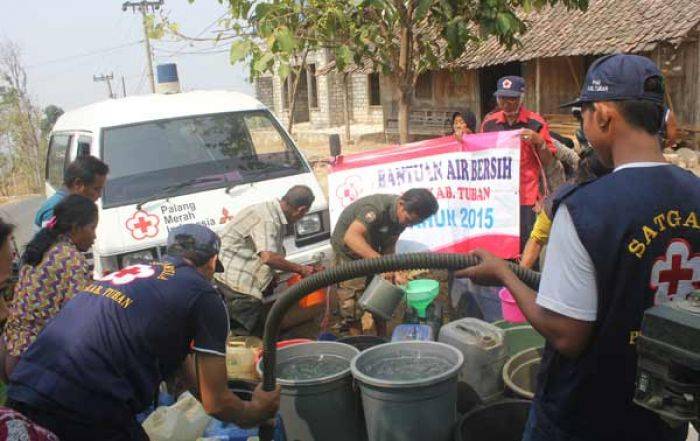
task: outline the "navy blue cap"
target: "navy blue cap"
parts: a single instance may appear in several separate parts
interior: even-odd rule
[[[499,79],[497,85],[497,89],[494,95],[498,97],[519,97],[523,95],[525,91],[525,81],[522,77],[518,76],[507,76]]]
[[[663,87],[658,91],[651,92],[643,90],[646,80],[653,77],[659,77],[663,79],[662,73],[650,59],[642,56],[625,54],[615,54],[599,58],[589,67],[579,98],[574,101],[560,106],[565,107],[579,106],[584,103],[601,101],[632,100],[647,100],[663,105],[664,99]]]
[[[167,254],[173,256],[180,256],[188,252],[192,252],[199,257],[194,264],[199,265],[204,263],[213,256],[218,255],[221,245],[221,241],[217,234],[206,226],[195,224],[183,224],[170,230],[167,240]],[[223,272],[225,268],[217,258],[216,268],[216,272]]]

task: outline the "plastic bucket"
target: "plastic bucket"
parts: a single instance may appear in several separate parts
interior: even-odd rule
[[[307,343],[313,342],[313,340],[302,338],[295,339],[291,339],[280,341],[276,343],[276,347],[278,350],[285,347],[290,346]],[[259,366],[258,365],[262,356],[262,348],[259,348],[256,354],[255,361],[255,366]]]
[[[512,295],[508,289],[504,287],[499,291],[498,296],[501,301],[501,305],[503,317],[506,321],[514,323],[523,323],[527,321]]]
[[[386,320],[391,320],[395,310],[402,300],[404,295],[403,289],[387,281],[380,275],[375,275],[371,282],[367,286],[359,302],[361,308],[369,311]]]
[[[544,347],[545,343],[544,337],[542,337],[531,325],[522,325],[505,329],[505,339],[508,350],[508,356],[511,357],[526,349]]]
[[[509,359],[504,366],[502,373],[503,379],[507,387],[517,396],[528,399],[533,399],[537,383],[537,377],[542,357],[543,348],[531,348],[522,351]]]
[[[338,342],[348,344],[356,348],[360,351],[363,351],[370,348],[388,342],[384,338],[376,336],[368,335],[360,335],[354,336],[345,337],[338,339]]]
[[[438,281],[430,279],[419,279],[408,282],[406,289],[407,304],[418,312],[419,318],[425,318],[427,308],[439,293],[440,286]]]
[[[278,377],[277,382],[281,387],[280,411],[288,440],[293,441],[331,440],[344,441],[361,441],[366,439],[359,397],[353,386],[350,368],[350,360],[360,353],[357,349],[347,344],[336,342],[312,342],[283,347],[277,351],[276,360],[278,364],[299,357],[330,355],[343,358],[348,360],[348,367],[336,373],[320,378],[293,380]],[[258,363],[258,372],[262,375],[262,363]]]
[[[322,288],[311,293],[301,299],[298,303],[300,307],[305,309],[314,307],[321,304],[325,302],[326,298],[326,289]],[[302,276],[298,274],[294,274],[288,278],[286,282],[288,287],[293,285],[297,283],[302,280]]]
[[[390,343],[369,348],[353,359],[351,367],[353,375],[360,387],[369,441],[394,441],[417,440],[446,441],[450,440],[457,413],[457,376],[464,360],[463,355],[456,349],[448,345],[436,342],[413,341]],[[397,359],[406,359],[406,364],[421,357],[433,357],[447,362],[448,367],[443,371],[434,375],[425,375],[413,380],[399,380],[385,379],[374,374],[374,365],[382,360]]]
[[[478,407],[464,415],[455,428],[454,441],[520,441],[527,422],[531,401],[509,399],[496,402],[492,404]]]

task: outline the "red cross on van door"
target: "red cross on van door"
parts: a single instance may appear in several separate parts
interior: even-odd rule
[[[156,237],[159,232],[159,227],[160,221],[159,217],[143,210],[138,210],[131,217],[127,219],[125,226],[135,240],[142,240],[146,238]]]

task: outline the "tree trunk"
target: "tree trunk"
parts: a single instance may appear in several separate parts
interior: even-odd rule
[[[400,144],[406,144],[409,140],[409,120],[411,100],[415,83],[415,76],[413,62],[413,34],[412,30],[413,16],[413,2],[408,2],[406,9],[403,11],[406,15],[400,31],[400,44],[399,63],[397,75],[397,81],[400,92],[399,97],[398,123]]]
[[[409,126],[410,104],[410,95],[401,90],[399,97],[398,119],[399,139],[400,144],[405,144],[409,142]]]
[[[292,91],[289,97],[288,107],[289,111],[289,117],[287,130],[291,136],[294,122],[294,113],[296,105],[296,100],[298,93],[298,88],[301,78],[302,73],[306,71],[306,61],[308,53],[308,49],[304,49],[302,55],[301,64],[298,71],[294,75]]]
[[[350,143],[351,139],[350,122],[350,101],[349,92],[348,73],[344,72],[341,75],[342,80],[343,94],[343,111],[345,130],[345,137],[346,145]]]

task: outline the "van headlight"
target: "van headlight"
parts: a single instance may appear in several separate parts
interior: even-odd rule
[[[305,216],[295,224],[295,228],[297,237],[304,237],[309,236],[320,233],[323,229],[323,225],[322,218],[320,213],[313,213]]]
[[[132,265],[139,264],[147,264],[156,261],[156,254],[155,249],[147,249],[129,253],[123,254],[118,257],[119,269],[124,268]]]

